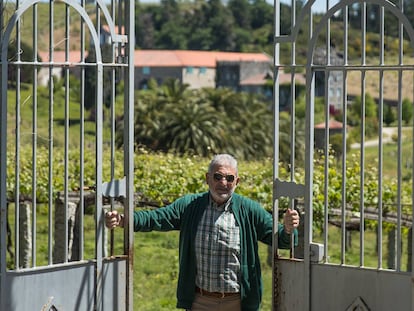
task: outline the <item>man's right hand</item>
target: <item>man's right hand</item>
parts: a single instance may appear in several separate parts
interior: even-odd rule
[[[119,227],[123,227],[124,225],[124,215],[119,213],[117,212],[119,211],[110,211],[105,213],[105,224],[107,228],[112,229],[119,226]]]

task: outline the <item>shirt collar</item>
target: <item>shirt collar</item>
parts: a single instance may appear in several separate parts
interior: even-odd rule
[[[217,204],[212,198],[210,194],[209,199],[209,206],[216,210],[221,211],[228,211],[232,200],[232,196],[230,196],[228,200],[222,204]]]

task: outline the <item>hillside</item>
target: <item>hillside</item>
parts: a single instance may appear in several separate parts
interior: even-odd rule
[[[398,100],[398,88],[399,82],[398,73],[395,71],[384,73],[384,78],[383,95],[385,100],[394,102]],[[375,71],[366,71],[366,87],[367,91],[373,98],[378,98],[380,93],[379,82],[379,73]],[[361,94],[361,73],[356,71],[351,71],[348,75],[348,94],[352,95],[357,96]],[[409,99],[411,102],[413,99],[413,73],[405,71],[402,77],[402,99]]]
[[[37,37],[39,50],[46,51],[49,49],[50,34],[49,19],[49,5],[46,3],[39,3],[37,6]],[[55,2],[54,7],[54,12],[53,16],[54,22],[53,36],[54,48],[56,50],[64,50],[66,41],[65,42],[66,23],[65,18],[66,4],[62,2]],[[71,50],[80,50],[80,37],[81,33],[80,18],[79,14],[72,9],[70,11],[69,27],[70,29],[68,39],[69,37],[69,46]],[[20,34],[23,42],[32,47],[33,45],[33,7],[25,12],[21,20]],[[3,15],[6,24],[14,12],[14,4],[10,3],[7,3]],[[90,5],[90,9],[86,9],[90,16],[96,12],[95,6]],[[87,32],[85,36],[89,36]]]
[[[40,2],[37,6],[38,24],[37,38],[39,50],[46,51],[49,49],[50,34],[49,23],[49,4]],[[53,33],[54,37],[53,41],[55,50],[63,50],[67,41],[65,40],[66,24],[65,18],[66,5],[62,2],[55,2],[53,18],[55,22]],[[79,16],[73,9],[69,9],[70,14],[68,43],[71,50],[80,50],[80,45],[81,25]],[[396,71],[386,73],[384,81],[386,82],[383,89],[385,100],[395,101],[399,97],[396,91],[398,84],[398,75]],[[351,63],[356,63],[360,62],[360,39],[361,37],[360,30],[353,29],[349,29],[349,59]],[[33,30],[32,26],[33,18],[33,10],[29,9],[23,16],[21,26],[21,34],[22,40],[29,46],[33,46]],[[378,97],[379,91],[379,77],[377,72],[366,71],[366,84],[367,92],[374,97]],[[348,76],[348,93],[352,95],[359,95],[361,87],[361,73],[357,71],[351,71]],[[374,63],[378,63],[378,34],[367,34],[367,57],[372,57]],[[342,33],[343,31],[341,22],[332,22],[331,27],[331,43],[337,45],[337,50],[341,50]],[[413,79],[410,75],[406,74],[403,78],[402,98],[412,99]],[[386,38],[390,42],[387,46],[386,56],[393,58],[393,64],[398,63],[397,58],[398,45],[391,43],[395,41],[391,38]],[[305,37],[301,38],[297,44],[296,48],[298,52],[298,62],[300,62],[306,54],[307,47],[304,45],[307,41]],[[8,3],[3,14],[5,21],[9,19],[13,12],[15,6],[11,3]],[[96,7],[91,3],[87,9],[93,20],[96,13]],[[267,34],[256,30],[253,35],[263,37],[256,40],[263,41]],[[290,57],[289,50],[281,55],[283,62],[288,62]],[[269,39],[266,50],[273,51],[272,47],[273,41]],[[406,55],[410,54],[408,44],[405,44],[404,49]],[[404,58],[404,63],[414,63],[414,57],[408,60]],[[188,3],[182,6],[183,10],[188,7]],[[315,16],[316,23],[320,16]],[[299,36],[307,36],[305,32]],[[272,31],[270,27],[266,31]],[[84,33],[88,37],[88,31]],[[157,32],[156,28],[151,30]],[[103,18],[101,23],[105,23]],[[250,48],[254,49],[254,45]]]

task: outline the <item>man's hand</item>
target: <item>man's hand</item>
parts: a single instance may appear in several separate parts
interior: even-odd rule
[[[105,223],[107,228],[112,229],[119,226],[119,227],[123,227],[124,225],[124,215],[119,213],[116,211],[110,211],[105,214]]]
[[[291,234],[295,228],[297,228],[299,225],[299,215],[297,211],[292,209],[287,209],[286,213],[284,215],[284,230],[287,234]]]

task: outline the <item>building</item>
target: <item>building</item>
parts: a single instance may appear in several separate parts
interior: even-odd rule
[[[223,61],[221,60],[217,62],[216,75],[216,87],[226,87],[238,92],[243,92],[261,94],[268,98],[272,98],[272,88],[269,84],[267,88],[267,82],[273,80],[273,73],[272,73],[270,60],[256,60],[252,60],[242,61],[238,60],[230,61]]]
[[[326,125],[325,122],[324,122],[314,126],[314,130],[315,148],[320,149],[324,149],[326,141],[325,138],[326,129]],[[343,128],[343,123],[340,122],[333,119],[330,119],[328,123],[329,133],[329,137],[334,136],[332,135],[342,134]],[[347,126],[346,129],[347,131]]]
[[[186,84],[192,89],[208,87],[212,88],[225,87],[229,87],[237,91],[242,91],[247,90],[254,91],[258,88],[256,79],[248,80],[259,75],[262,77],[259,82],[264,83],[264,77],[271,71],[272,58],[264,53],[249,53],[204,51],[172,50],[137,50],[134,55],[135,59],[135,89],[145,89],[150,79],[155,79],[159,85],[169,79],[178,79],[181,83]]]
[[[169,79],[177,79],[183,84],[187,84],[190,89],[228,87],[238,92],[242,91],[267,95],[271,97],[271,93],[266,93],[265,83],[272,78],[272,58],[264,53],[250,53],[203,51],[173,50],[136,50],[134,56],[135,70],[134,89],[147,89],[149,81],[153,79],[160,85]],[[50,58],[49,51],[39,53],[42,61],[49,62],[57,66],[52,69],[54,77],[63,78],[63,68],[69,66],[72,73],[76,75],[79,71],[79,66],[72,65],[80,62],[81,56],[80,51],[72,51],[67,54],[63,51],[54,51],[53,56],[53,62]],[[39,85],[47,85],[49,77],[49,70],[45,67],[39,75],[38,81]],[[83,56],[87,58],[87,51]]]

